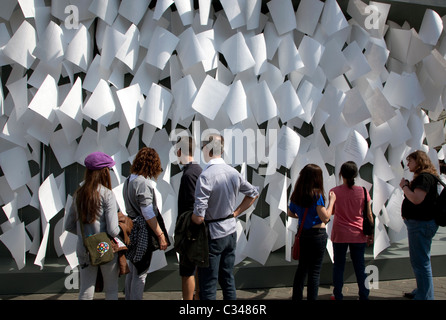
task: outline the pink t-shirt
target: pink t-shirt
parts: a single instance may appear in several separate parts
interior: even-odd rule
[[[364,206],[364,197],[363,188],[359,186],[355,186],[351,189],[345,185],[341,185],[332,189],[336,196],[333,213],[333,225],[331,235],[332,242],[339,243],[362,243],[366,242],[366,236],[363,234],[362,229],[363,218],[362,213]],[[370,196],[367,190],[367,201],[370,201]]]

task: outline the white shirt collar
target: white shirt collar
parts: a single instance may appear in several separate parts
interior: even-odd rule
[[[205,170],[210,166],[216,164],[226,164],[223,158],[219,157],[220,158],[214,158],[210,160],[207,164],[204,169]]]

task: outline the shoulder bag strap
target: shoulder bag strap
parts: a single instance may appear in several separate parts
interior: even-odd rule
[[[305,211],[303,216],[302,221],[299,225],[298,236],[300,236],[303,229],[303,227],[305,220],[306,217],[308,212],[308,208],[305,208]]]
[[[436,181],[442,185],[444,187],[446,187],[446,185],[438,176],[431,174],[436,180]]]
[[[364,197],[364,206],[363,215],[365,219],[367,215],[367,196],[366,189],[367,188],[363,187]]]

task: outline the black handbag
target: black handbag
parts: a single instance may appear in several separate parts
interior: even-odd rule
[[[367,201],[367,193],[365,188],[363,186],[364,196],[364,200],[363,217],[363,231],[364,235],[370,236],[371,235],[374,233],[374,225],[370,223],[370,221],[367,216],[367,208],[368,210]]]

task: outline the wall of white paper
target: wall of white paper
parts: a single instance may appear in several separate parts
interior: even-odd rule
[[[323,168],[326,191],[339,183],[337,174],[343,161],[354,160],[359,167],[368,165],[372,182],[359,177],[357,182],[373,190],[373,211],[377,217],[374,257],[394,242],[404,238],[404,228],[399,211],[402,198],[398,184],[402,176],[409,178],[401,163],[411,150],[420,149],[427,151],[437,166],[444,157],[444,122],[441,116],[446,106],[446,37],[441,16],[427,7],[418,31],[407,23],[402,26],[387,20],[391,6],[370,0],[370,7],[361,1],[349,1],[346,15],[335,0],[301,0],[297,7],[292,0],[221,0],[218,12],[211,1],[199,1],[196,9],[192,0],[158,0],[154,6],[147,0],[36,1],[6,1],[0,11],[0,168],[0,203],[6,218],[0,237],[20,270],[26,265],[25,251],[36,255],[34,263],[44,268],[49,237],[56,237],[55,255],[64,254],[71,267],[77,266],[72,236],[62,231],[60,222],[73,193],[83,178],[83,161],[89,153],[100,150],[109,154],[116,160],[112,182],[120,209],[125,210],[120,191],[130,163],[142,145],[154,147],[160,155],[164,172],[156,187],[171,238],[177,214],[176,203],[180,173],[172,147],[176,140],[170,138],[175,130],[186,130],[194,136],[199,147],[207,132],[214,131],[229,136],[227,160],[262,190],[262,196],[237,224],[237,264],[248,258],[265,265],[271,252],[284,248],[284,264],[288,260],[295,223],[285,217],[289,197],[299,172],[308,162],[316,163]],[[17,209],[27,214],[27,206],[41,211],[40,217],[26,225],[18,218]],[[151,273],[168,264],[164,252],[157,252],[152,260]],[[196,159],[204,166],[202,157],[196,154]]]

